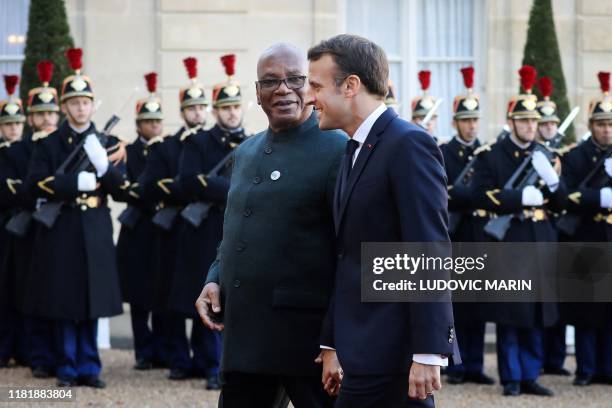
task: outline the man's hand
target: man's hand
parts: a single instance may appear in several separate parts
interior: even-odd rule
[[[316,363],[323,364],[322,375],[322,383],[325,391],[331,396],[337,396],[339,392],[343,375],[343,371],[337,358],[336,351],[329,349],[322,349],[315,361]]]
[[[222,331],[224,329],[224,325],[213,321],[213,313],[221,313],[220,296],[220,288],[218,284],[213,282],[211,282],[205,285],[195,304],[198,313],[203,323],[212,330]]]
[[[440,371],[440,366],[426,365],[415,362],[413,362],[410,370],[409,379],[409,397],[413,399],[426,399],[428,395],[432,395],[434,390],[438,390],[441,389]]]
[[[127,153],[125,145],[125,142],[121,141],[115,145],[108,148],[107,152],[111,154],[108,157],[109,161],[115,166],[116,166],[122,162],[127,162]]]

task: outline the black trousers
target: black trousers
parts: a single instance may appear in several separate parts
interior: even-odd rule
[[[334,406],[334,400],[324,390],[319,376],[300,377],[257,374],[234,372],[226,372],[221,374],[222,386],[218,407],[223,408],[286,408],[290,400],[295,408],[325,408]]]
[[[388,376],[381,375],[377,376],[373,375],[361,376],[345,374],[342,383],[339,395],[336,402],[335,408],[398,408],[435,407],[433,394],[424,400],[416,400],[408,398],[408,374]]]

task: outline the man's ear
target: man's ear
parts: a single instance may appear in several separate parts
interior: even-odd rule
[[[356,75],[349,75],[346,79],[344,83],[344,87],[343,92],[346,97],[354,97],[361,89],[361,82],[360,78]]]
[[[60,106],[61,111],[64,115],[67,114],[67,109],[65,103],[62,103]]]
[[[256,96],[257,104],[260,105],[261,105],[261,103],[259,91],[259,87],[256,87]]]

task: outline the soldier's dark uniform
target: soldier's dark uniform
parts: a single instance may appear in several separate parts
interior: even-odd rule
[[[488,218],[489,212],[478,207],[478,203],[473,201],[473,159],[480,150],[481,143],[478,139],[468,142],[463,139],[459,132],[449,142],[440,146],[443,155],[446,172],[449,184],[448,189],[448,198],[449,216],[453,221],[454,229],[449,231],[452,242],[483,242],[488,241],[487,235],[482,232]],[[492,384],[493,380],[483,374],[485,322],[481,312],[482,305],[473,303],[453,303],[456,332],[462,360],[462,364],[449,366],[447,370],[449,383],[461,383],[465,381],[470,381],[485,384]],[[472,91],[473,69],[464,69],[464,82],[468,91],[466,95],[456,96],[453,106],[454,120],[471,119],[480,119],[479,98]],[[471,170],[465,175],[461,181],[457,180],[460,175],[469,164]]]
[[[515,214],[503,242],[555,242],[557,238],[555,230],[550,219],[549,210],[559,212],[564,204],[565,189],[561,181],[554,192],[546,186],[540,189],[547,203],[541,206],[525,206],[522,202],[522,189],[504,188],[506,182],[525,159],[531,156],[537,142],[532,142],[526,147],[520,147],[511,136],[492,145],[490,151],[484,151],[479,155],[476,163],[474,185],[478,202],[482,202],[483,208],[498,214]],[[542,365],[542,329],[556,323],[558,316],[556,305],[548,303],[499,303],[487,305],[487,310],[491,313],[490,320],[497,322],[497,340],[498,368],[505,395],[515,395],[520,392],[549,395],[550,391],[542,387],[535,381],[539,375]],[[531,87],[524,82],[523,86],[527,93],[514,97],[510,107],[510,119],[537,119],[539,115],[536,109],[536,97],[530,93]],[[517,265],[518,269],[528,271],[533,275],[533,279],[543,279],[540,269],[535,269],[530,265]]]
[[[223,224],[223,216],[229,188],[229,179],[231,171],[231,162],[227,162],[217,174],[210,174],[211,170],[231,153],[246,137],[243,128],[227,129],[218,123],[208,131],[200,129],[197,133],[186,132],[183,137],[184,146],[179,171],[179,183],[189,203],[199,202],[211,206],[207,216],[198,227],[188,222],[183,222],[179,240],[179,245],[175,275],[171,287],[168,306],[171,310],[193,319],[193,328],[191,342],[193,354],[192,364],[194,373],[205,376],[208,380],[207,387],[211,389],[219,389],[218,377],[221,351],[221,333],[206,328],[199,318],[194,307],[194,299],[197,299],[209,268],[216,256],[216,249],[222,238]],[[228,73],[228,81],[215,86],[213,90],[213,105],[215,109],[233,105],[241,105],[242,99],[239,85],[232,79],[233,65]],[[182,360],[188,361],[188,348],[184,347],[182,351]]]
[[[148,144],[148,156],[142,177],[144,201],[156,206],[157,211],[174,208],[176,215],[168,231],[158,228],[161,249],[160,272],[154,280],[154,294],[158,310],[167,312],[165,328],[169,350],[170,373],[168,378],[179,380],[192,376],[193,365],[190,355],[189,341],[186,335],[186,320],[184,315],[170,311],[168,307],[171,286],[176,272],[177,254],[180,233],[184,222],[179,214],[187,202],[177,178],[179,170],[179,162],[183,146],[182,136],[189,133],[196,133],[201,129],[200,125],[190,128],[186,125],[182,127],[172,136],[153,138]],[[208,105],[202,85],[199,85],[193,76],[189,86],[180,90],[179,96],[181,104],[181,109],[195,105]],[[187,71],[191,75],[193,71]]]
[[[163,331],[164,323],[164,313],[153,311],[156,302],[154,294],[153,278],[159,275],[161,246],[160,237],[152,220],[155,209],[153,205],[143,199],[141,179],[148,155],[147,141],[140,133],[135,141],[127,146],[127,158],[126,175],[131,187],[125,191],[124,201],[129,205],[120,218],[122,224],[117,244],[117,258],[123,301],[129,303],[136,364],[135,369],[147,369],[153,366],[168,366],[168,349]],[[156,73],[147,74],[147,84],[152,95],[138,101],[136,107],[136,121],[153,119],[162,120],[161,100],[155,96],[156,86]],[[152,320],[149,328],[149,316]]]
[[[575,242],[612,242],[612,208],[603,208],[600,197],[602,188],[612,187],[611,178],[606,175],[603,165],[590,184],[581,187],[581,182],[592,172],[596,164],[605,157],[612,158],[612,146],[599,145],[592,135],[589,139],[579,144],[563,157],[563,177],[567,185],[568,199],[567,211],[580,216],[581,221],[573,236],[568,238]],[[574,385],[587,385],[591,383],[612,383],[612,303],[568,303],[563,306],[564,317],[576,327],[575,342],[575,350],[577,367]],[[612,120],[612,100],[605,92],[603,96],[592,101],[589,108],[589,119],[591,123],[600,120]],[[603,81],[602,88],[606,89],[604,78],[599,78]],[[595,185],[595,180],[599,180],[600,185]]]
[[[18,195],[21,191],[22,180],[18,176],[17,162],[22,154],[22,141],[5,141],[0,144],[0,367],[5,367],[12,358],[18,365],[27,365],[29,357],[25,337],[24,321],[15,303],[19,303],[20,297],[16,291],[18,286],[17,281],[22,270],[17,270],[17,263],[22,264],[23,260],[15,258],[14,248],[16,244],[15,239],[5,228],[6,224],[15,213],[18,203]],[[18,80],[18,76],[5,76],[8,99],[0,102],[0,124],[23,123],[25,118],[21,100],[13,96]]]
[[[96,387],[103,387],[104,383],[99,380],[101,365],[96,342],[97,318],[116,315],[122,312],[120,291],[116,267],[111,216],[107,203],[107,195],[119,195],[124,182],[124,176],[110,164],[106,172],[96,179],[99,184],[94,191],[85,192],[79,191],[78,173],[57,174],[57,170],[80,142],[89,135],[98,133],[93,123],[85,131],[78,133],[65,120],[56,131],[36,141],[26,183],[36,197],[50,201],[62,203],[61,211],[52,228],[42,227],[37,229],[34,247],[37,255],[34,259],[28,285],[32,289],[26,294],[24,310],[31,315],[54,320],[55,339],[57,347],[57,373],[59,385],[68,386],[76,383]],[[64,79],[61,97],[62,103],[70,98],[79,96],[93,98],[93,92],[88,78],[80,74],[80,61],[76,65],[72,59],[71,63],[77,74]],[[111,147],[118,144],[118,140],[110,137],[106,147]]]

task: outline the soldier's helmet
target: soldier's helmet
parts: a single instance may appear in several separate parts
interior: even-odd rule
[[[612,119],[612,99],[609,94],[610,88],[610,72],[598,72],[598,78],[602,95],[596,98],[590,102],[588,114],[589,120],[607,120]]]
[[[43,112],[58,112],[59,110],[58,96],[57,91],[55,88],[49,86],[52,77],[54,66],[52,62],[47,60],[38,62],[37,69],[39,79],[41,86],[31,89],[28,94],[28,98],[27,109],[28,113]]]
[[[25,122],[25,117],[22,102],[19,98],[14,95],[17,86],[19,82],[19,76],[15,75],[4,75],[4,79],[7,96],[7,99],[0,101],[0,124],[17,122],[21,123]]]
[[[393,83],[389,78],[388,85],[388,91],[385,97],[384,102],[386,106],[396,107],[400,104],[399,103],[396,97],[396,93],[395,88]]]
[[[525,64],[519,71],[521,86],[524,92],[514,96],[510,100],[508,107],[508,119],[540,119],[540,114],[537,109],[537,97],[531,92],[536,81],[537,73],[536,68]]]
[[[538,87],[544,99],[537,103],[537,109],[541,117],[539,121],[540,123],[547,122],[555,122],[559,124],[560,120],[557,113],[557,107],[554,101],[550,99],[554,88],[553,87],[552,78],[545,76],[538,79]]]
[[[480,111],[479,96],[473,93],[474,75],[474,67],[465,67],[460,70],[463,78],[464,85],[466,88],[466,93],[455,97],[453,103],[453,119],[463,119],[480,118]]]
[[[431,72],[427,70],[423,70],[418,73],[418,77],[423,93],[423,95],[415,97],[411,102],[412,118],[422,118],[426,116],[429,111],[434,105],[437,99],[427,93],[430,86]],[[437,112],[434,116],[437,116]]]
[[[151,72],[144,76],[146,83],[147,89],[149,93],[148,97],[138,100],[136,104],[136,121],[151,119],[163,120],[163,116],[161,104],[161,99],[156,95],[157,85],[157,73]]]
[[[236,56],[233,54],[229,54],[221,57],[221,62],[224,67],[225,72],[227,76],[227,80],[214,86],[212,95],[213,107],[216,108],[232,105],[238,105],[242,103],[242,98],[241,89],[238,82],[234,79]]]
[[[207,106],[208,102],[205,96],[205,92],[203,86],[197,81],[197,59],[194,57],[188,57],[183,60],[190,82],[186,87],[180,89],[179,94],[179,101],[181,110],[188,106],[201,105]]]
[[[82,65],[82,59],[83,53],[81,48],[71,48],[66,51],[66,56],[70,66],[75,73],[65,78],[62,85],[60,101],[62,103],[71,98],[79,96],[85,96],[94,99],[93,87],[90,79],[81,73]]]

